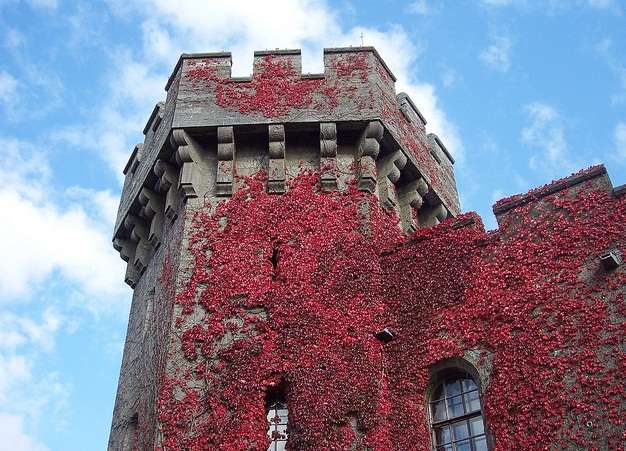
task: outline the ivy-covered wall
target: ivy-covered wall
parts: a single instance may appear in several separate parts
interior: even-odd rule
[[[610,249],[626,255],[626,196],[616,196],[604,171],[593,168],[576,176],[579,183],[550,185],[519,199],[507,199],[496,205],[500,229],[485,233],[479,217],[470,213],[446,220],[443,224],[405,236],[398,230],[396,215],[380,207],[374,195],[351,188],[341,192],[321,193],[317,174],[305,173],[291,181],[288,192],[279,196],[266,193],[264,172],[250,178],[229,200],[212,209],[199,209],[187,218],[191,259],[178,292],[167,352],[167,369],[160,383],[157,406],[158,429],[153,446],[162,450],[267,449],[265,392],[284,384],[289,408],[289,448],[294,449],[320,449],[425,450],[430,448],[426,394],[434,365],[453,357],[465,357],[479,370],[485,418],[496,449],[618,449],[623,442],[624,390],[624,323],[626,272],[624,265],[611,271],[604,269],[598,257]],[[385,327],[393,329],[396,339],[385,344],[372,334]]]

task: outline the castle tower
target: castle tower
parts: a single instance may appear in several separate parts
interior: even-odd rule
[[[502,413],[489,405],[488,391],[501,376],[493,370],[500,349],[483,325],[481,330],[474,322],[491,320],[487,303],[479,313],[470,309],[511,288],[511,296],[525,293],[507,267],[481,265],[510,251],[485,232],[476,214],[460,215],[452,158],[439,137],[425,132],[426,120],[406,93],[395,93],[395,77],[373,47],[324,49],[324,74],[302,74],[300,50],[255,51],[252,77],[231,78],[231,53],[183,54],[166,84],[167,100],[156,105],[144,129],[144,143],[136,145],[124,170],[126,176],[112,243],[127,263],[126,281],[134,291],[109,444],[109,450],[178,449],[428,449],[460,421],[483,425],[483,432],[472,429],[467,436],[476,450],[512,435],[498,423],[482,423],[482,411]],[[621,303],[617,294],[623,281],[618,222],[581,260],[613,254],[616,266],[602,274],[616,279],[604,289],[609,303]],[[622,191],[613,189],[602,167],[567,180],[544,196],[583,186],[607,193],[596,204],[624,210]],[[520,209],[535,207],[537,196],[498,206],[498,217],[508,244],[525,228]],[[457,380],[466,414],[435,419],[434,392],[446,403]],[[457,320],[476,327],[477,337],[458,336],[452,327]],[[611,438],[617,428],[607,423],[603,428],[582,432]],[[458,309],[460,313],[451,319],[442,311]],[[604,349],[613,345],[597,341],[589,345]],[[513,280],[504,288],[502,277]]]

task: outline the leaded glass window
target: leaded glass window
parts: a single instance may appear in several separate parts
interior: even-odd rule
[[[285,451],[288,435],[287,427],[288,423],[288,411],[286,402],[283,399],[271,401],[268,405],[267,413],[268,435],[271,441],[267,451]]]
[[[438,385],[431,396],[430,405],[430,415],[433,440],[436,451],[488,451],[487,439],[485,431],[478,389],[473,379],[467,375],[455,375],[444,380]]]

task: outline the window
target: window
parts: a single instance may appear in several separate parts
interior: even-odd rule
[[[482,414],[478,389],[473,379],[468,374],[456,374],[446,378],[435,388],[430,401],[430,416],[433,442],[436,451],[488,451],[487,440]]]
[[[285,451],[288,437],[287,424],[288,426],[288,411],[286,402],[284,396],[278,396],[277,395],[268,397],[267,410],[268,435],[271,441],[267,451]]]

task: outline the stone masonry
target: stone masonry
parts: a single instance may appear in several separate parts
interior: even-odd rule
[[[601,165],[526,194],[501,201],[494,208],[500,230],[486,233],[476,214],[461,214],[453,169],[454,160],[439,137],[425,132],[426,120],[408,95],[395,93],[395,78],[374,47],[324,49],[324,74],[302,74],[300,50],[255,51],[252,77],[232,78],[230,53],[182,54],[165,86],[166,100],[155,106],[124,170],[125,180],[112,242],[127,264],[125,281],[134,291],[108,450],[157,449],[267,449],[264,403],[268,392],[285,386],[290,415],[288,449],[431,449],[426,397],[439,372],[456,366],[473,376],[480,388],[490,447],[498,449],[535,449],[540,446],[607,449],[619,442],[624,426],[616,419],[624,408],[624,391],[618,383],[624,308],[624,187],[614,189]],[[533,372],[543,376],[546,389],[562,391],[554,398],[532,379]],[[388,327],[393,340],[381,342],[375,334]],[[535,393],[524,404],[513,393]],[[515,429],[524,421],[527,431]]]

